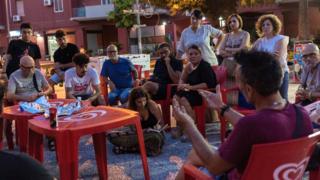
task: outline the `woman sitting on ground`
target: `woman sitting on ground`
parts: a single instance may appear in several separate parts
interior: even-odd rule
[[[216,87],[217,83],[216,76],[210,64],[202,59],[201,52],[200,48],[196,45],[191,45],[187,50],[187,57],[189,62],[183,70],[181,78],[179,82],[177,95],[177,99],[182,106],[184,106],[188,114],[194,119],[196,119],[194,109],[193,111],[192,107],[202,105],[202,98],[200,94],[199,94],[197,90],[204,89],[211,89]],[[173,131],[173,137],[176,138],[182,135],[179,126],[177,132]]]
[[[129,104],[128,108],[138,112],[141,118],[141,125],[144,132],[144,137],[146,149],[149,156],[154,156],[160,154],[163,143],[163,136],[160,130],[162,122],[162,113],[158,105],[154,101],[150,99],[148,93],[141,87],[135,87],[131,92],[129,98],[128,104]],[[136,133],[134,128],[129,129],[121,131],[123,132],[110,133],[108,137],[110,141],[114,146],[113,151],[117,154],[134,152],[138,152],[139,148],[139,145]]]

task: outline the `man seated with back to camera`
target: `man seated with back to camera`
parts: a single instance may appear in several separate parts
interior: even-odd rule
[[[175,99],[173,101],[174,116],[191,140],[193,148],[188,157],[185,163],[200,167],[204,167],[214,176],[221,175],[225,175],[232,179],[240,179],[247,165],[253,145],[258,144],[269,143],[288,140],[309,135],[313,132],[310,118],[304,109],[290,103],[281,97],[279,90],[283,74],[278,61],[271,55],[265,52],[250,51],[237,53],[235,57],[237,63],[236,74],[236,80],[247,101],[253,104],[256,108],[256,112],[252,115],[244,116],[231,108],[231,107],[223,103],[220,90],[220,86],[217,86],[217,92],[214,93],[203,90],[199,90],[201,95],[207,100],[208,106],[217,110],[226,120],[232,124],[234,128],[227,140],[217,149],[209,145],[197,129],[192,118],[188,114],[183,106]],[[301,113],[300,120],[302,125],[299,134],[295,135],[296,121],[296,113]],[[183,179],[183,169],[181,169],[176,179]]]

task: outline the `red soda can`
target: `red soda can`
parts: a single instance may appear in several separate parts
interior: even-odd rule
[[[52,128],[56,128],[57,124],[57,109],[56,107],[52,107],[50,108],[49,109],[49,113],[50,127]]]

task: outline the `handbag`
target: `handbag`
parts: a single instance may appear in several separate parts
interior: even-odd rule
[[[138,153],[139,151],[139,144],[137,134],[135,131],[121,131],[117,132],[112,132],[107,135],[109,142],[114,145],[113,150],[114,154],[133,153]],[[161,151],[164,144],[164,136],[163,132],[155,129],[145,129],[143,132],[145,145],[147,154],[149,156],[156,156],[162,153],[161,152]]]

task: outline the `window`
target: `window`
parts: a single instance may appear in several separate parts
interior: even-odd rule
[[[101,4],[103,5],[112,4],[113,3],[112,0],[101,0]]]
[[[17,11],[17,15],[24,16],[25,16],[24,9],[24,4],[22,0],[17,0],[16,3]]]
[[[63,0],[53,0],[54,6],[54,11],[55,13],[62,12],[63,12]]]

